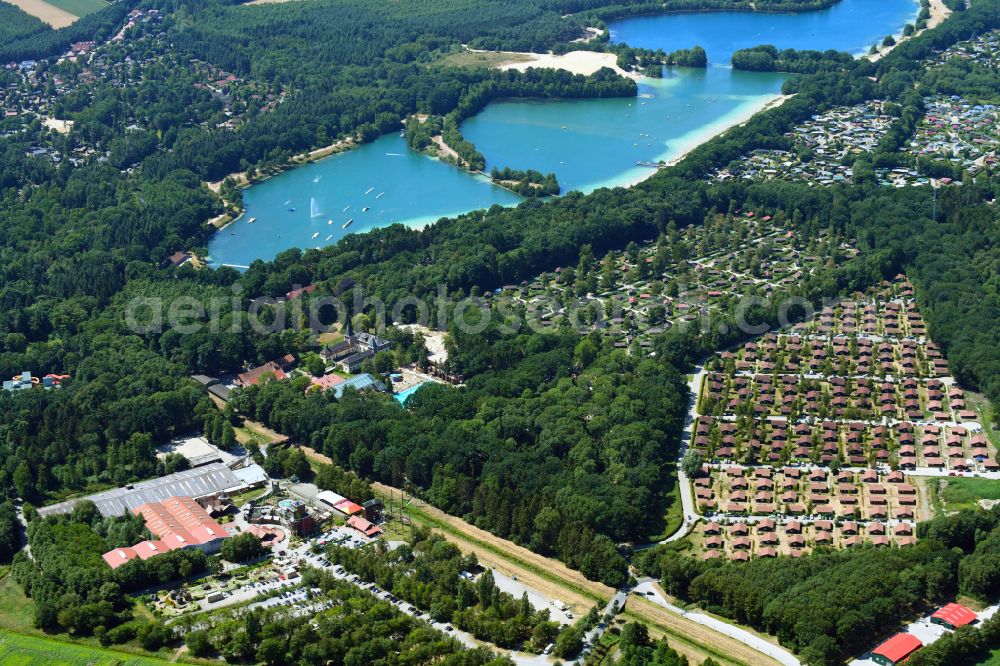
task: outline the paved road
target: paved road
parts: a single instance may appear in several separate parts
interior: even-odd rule
[[[645,579],[634,588],[636,593],[676,614],[730,637],[765,655],[769,656],[785,666],[802,666],[800,661],[789,651],[739,627],[702,613],[694,612],[689,612],[668,602],[659,592],[649,579]]]
[[[564,626],[572,624],[574,619],[555,605],[556,599],[548,597],[512,577],[493,569],[493,575],[497,588],[509,594],[516,599],[520,599],[523,594],[527,594],[529,602],[536,611],[548,610],[551,619]]]
[[[630,588],[624,587],[616,591],[616,593],[608,603],[602,610],[598,624],[590,630],[584,634],[584,642],[586,646],[578,658],[570,663],[579,665],[584,663],[586,657],[589,653],[592,646],[598,642],[603,634],[609,627],[610,623],[605,623],[605,617],[617,615],[624,607],[629,589]]]
[[[695,366],[692,379],[688,382],[689,396],[688,411],[685,418],[684,429],[678,451],[677,463],[677,482],[680,488],[683,514],[683,521],[681,526],[676,532],[659,543],[667,543],[681,539],[689,533],[699,519],[692,491],[692,485],[679,464],[689,447],[694,422],[698,415],[697,410],[698,398],[703,379],[706,373],[703,361]]]
[[[27,526],[27,522],[24,516],[23,509],[23,501],[20,497],[16,499],[17,516],[19,523],[19,529],[21,533],[21,541],[23,545],[23,550],[29,559],[33,559],[30,549],[30,545],[28,541]]]

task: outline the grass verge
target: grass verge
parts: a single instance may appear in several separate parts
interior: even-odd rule
[[[47,666],[157,666],[170,663],[160,659],[133,655],[113,650],[93,647],[46,637],[24,635],[0,630],[0,666],[24,666],[43,663]]]

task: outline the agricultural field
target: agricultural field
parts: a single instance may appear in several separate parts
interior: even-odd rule
[[[13,40],[49,30],[48,26],[36,17],[29,14],[13,4],[0,0],[0,40]]]
[[[56,29],[65,27],[70,25],[78,19],[78,16],[64,9],[40,0],[9,0],[9,2],[19,8],[26,13],[39,19],[44,23]]]
[[[54,6],[78,17],[82,17],[100,10],[109,4],[103,0],[45,0],[46,3]]]
[[[17,634],[0,630],[0,666],[28,666],[34,664],[44,663],[48,666],[154,666],[170,663],[163,660],[136,656],[125,653],[40,637]]]
[[[29,14],[36,17],[54,28],[66,27],[82,17],[100,10],[109,5],[105,0],[7,0]]]

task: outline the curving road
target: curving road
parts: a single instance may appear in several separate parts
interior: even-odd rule
[[[658,543],[667,543],[681,539],[689,533],[699,519],[694,500],[691,483],[681,467],[680,462],[687,451],[690,445],[694,422],[698,415],[697,411],[698,399],[703,379],[706,373],[703,360],[695,365],[693,377],[688,381],[689,397],[688,408],[677,456],[677,481],[679,485],[683,512],[683,522],[678,531]]]

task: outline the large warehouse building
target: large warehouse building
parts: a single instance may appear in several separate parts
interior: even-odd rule
[[[230,535],[196,502],[190,497],[169,497],[161,503],[145,503],[134,511],[145,518],[147,530],[158,539],[144,541],[132,547],[116,548],[104,554],[103,558],[113,569],[137,558],[144,560],[169,551],[187,548],[199,549],[207,553],[218,552],[222,541]]]
[[[102,516],[108,517],[125,515],[148,503],[162,502],[168,498],[182,496],[198,498],[223,492],[235,493],[265,482],[267,477],[259,466],[251,465],[234,471],[222,463],[213,463],[149,480],[40,508],[38,512],[43,517],[70,513],[77,502],[87,500],[93,501]]]

